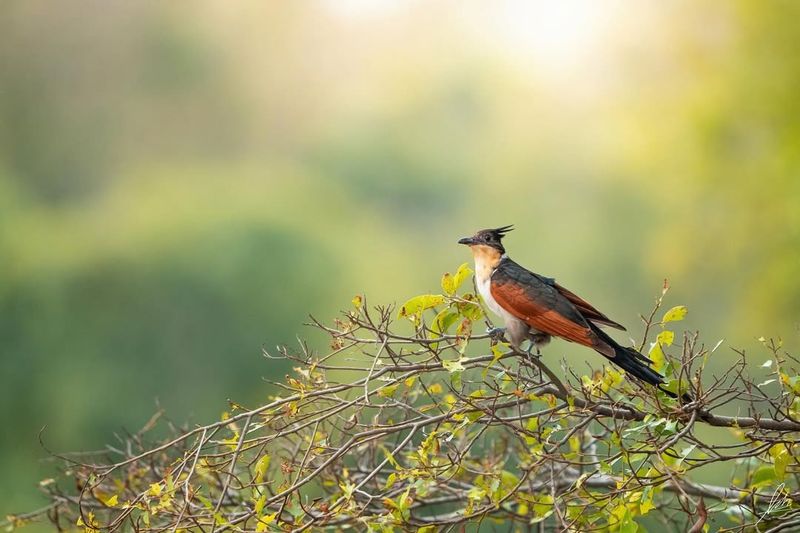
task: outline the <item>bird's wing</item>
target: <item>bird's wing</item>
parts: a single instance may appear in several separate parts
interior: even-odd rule
[[[587,320],[576,306],[552,284],[547,283],[534,274],[509,259],[504,259],[491,276],[490,289],[492,296],[500,306],[538,331],[563,338],[567,340],[606,351],[611,350],[592,330]]]
[[[539,280],[553,287],[570,301],[578,310],[586,320],[600,326],[607,326],[626,331],[625,327],[609,318],[593,306],[588,302],[556,282],[555,278],[547,277],[529,271],[523,267],[517,265]]]
[[[626,328],[620,324],[613,321],[586,301],[573,293],[559,284],[554,282],[553,286],[574,305],[585,319],[599,325],[603,325],[626,331]]]

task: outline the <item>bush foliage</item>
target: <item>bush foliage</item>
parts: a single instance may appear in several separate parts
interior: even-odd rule
[[[681,305],[662,312],[666,283],[651,313],[645,317],[640,350],[646,348],[673,390],[688,391],[694,400],[687,403],[627,378],[610,366],[586,374],[552,358],[523,355],[479,332],[491,325],[479,298],[468,286],[472,271],[464,265],[441,279],[442,293],[417,296],[399,307],[370,307],[363,296],[353,298],[352,308],[331,324],[311,322],[330,338],[330,351],[319,355],[302,343],[297,351],[285,348],[264,357],[290,359],[296,366],[266,404],[253,407],[232,403],[220,421],[200,427],[178,427],[156,415],[145,427],[98,452],[56,456],[64,463],[59,478],[40,482],[52,502],[45,509],[8,518],[11,529],[45,515],[59,528],[83,528],[86,533],[121,529],[141,531],[297,531],[354,529],[360,531],[448,531],[469,524],[525,529],[535,525],[542,531],[615,531],[630,533],[658,527],[679,531],[781,531],[800,527],[800,487],[797,479],[800,383],[793,358],[776,342],[763,340],[772,357],[764,364],[775,376],[759,384],[747,375],[745,354],[721,376],[703,376],[704,363],[721,345],[706,349],[695,332],[678,341],[673,328],[687,313]],[[693,478],[720,462],[731,472],[727,486],[706,485]],[[159,426],[170,432],[166,438],[155,438]]]

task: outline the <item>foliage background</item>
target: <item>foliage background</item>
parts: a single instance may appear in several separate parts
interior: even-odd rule
[[[175,421],[217,419],[228,397],[246,403],[263,401],[270,391],[258,376],[278,378],[288,370],[260,358],[259,347],[294,341],[308,312],[329,318],[362,291],[374,302],[398,301],[433,288],[441,273],[468,258],[454,241],[477,228],[514,223],[519,229],[507,239],[514,258],[577,291],[640,336],[637,313],[648,309],[665,276],[672,281],[671,299],[690,308],[686,328],[702,328],[705,340],[752,350],[754,364],[766,358],[756,336],[782,336],[787,350],[798,351],[800,271],[800,56],[799,3],[788,1],[628,2],[418,2],[343,0],[262,3],[47,2],[10,0],[0,6],[0,463],[1,515],[38,506],[36,483],[50,472],[36,434],[45,424],[44,440],[55,450],[99,448],[122,428],[137,429],[149,418],[156,398]],[[544,355],[600,365],[592,352],[556,343]],[[735,355],[719,349],[710,364],[722,369]]]

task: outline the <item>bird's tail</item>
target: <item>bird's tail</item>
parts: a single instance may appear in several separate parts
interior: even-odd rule
[[[608,359],[613,363],[632,375],[644,382],[657,387],[668,395],[674,398],[679,398],[676,394],[664,388],[665,380],[662,375],[650,367],[653,361],[636,350],[632,348],[623,347],[598,327],[592,326],[593,331],[607,344],[611,346],[614,350],[614,357]],[[681,398],[684,402],[689,403],[693,401],[692,396],[685,392],[681,394]]]

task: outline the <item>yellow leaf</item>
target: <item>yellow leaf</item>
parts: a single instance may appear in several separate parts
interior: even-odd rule
[[[674,336],[675,336],[674,332],[668,330],[664,330],[659,333],[655,340],[664,346],[671,346],[674,341]]]
[[[773,458],[775,474],[781,480],[785,479],[786,469],[792,457],[784,444],[778,444],[770,447],[769,454]]]
[[[431,454],[437,454],[439,451],[439,442],[436,436],[437,433],[434,429],[421,444],[417,452],[417,455],[423,464],[427,464],[428,458]]]
[[[438,383],[434,383],[428,387],[429,392],[432,394],[440,394],[443,390],[442,385]]]
[[[270,455],[263,455],[256,463],[255,475],[255,479],[256,483],[261,483],[264,479],[264,477],[269,467],[271,460]]]
[[[361,295],[356,295],[352,300],[352,302],[353,306],[357,309],[361,308],[363,304],[363,299]]]
[[[377,394],[382,397],[389,398],[393,397],[395,393],[399,386],[399,382],[394,384],[385,386],[378,390]]]
[[[590,472],[585,472],[579,477],[575,483],[575,488],[580,489],[583,485],[585,481],[588,477],[592,475],[592,473]]]
[[[455,292],[456,288],[454,282],[454,277],[448,272],[443,275],[441,282],[441,286],[445,294],[452,296]]]
[[[236,431],[234,435],[231,438],[222,440],[224,441],[221,442],[226,445],[233,451],[235,451],[238,446],[238,443],[240,436],[238,431]]]
[[[458,269],[453,277],[454,291],[455,293],[463,282],[463,281],[472,275],[473,271],[469,267],[467,263],[463,263]]]
[[[162,488],[160,484],[161,483],[151,483],[147,492],[148,495],[153,496],[159,497],[160,496],[162,492]]]
[[[500,360],[506,352],[505,350],[509,347],[509,344],[499,342],[491,346],[491,348],[493,355],[492,361],[486,366],[482,372],[483,379],[485,378],[488,372],[492,366]]]
[[[266,495],[263,495],[255,502],[254,507],[254,511],[256,515],[256,516],[260,516],[262,512],[266,502]]]
[[[653,365],[654,369],[658,372],[662,372],[666,365],[666,359],[660,343],[656,342],[653,346],[649,353],[649,358],[653,361]]]
[[[664,323],[683,320],[688,312],[687,306],[675,306],[666,312],[663,317],[661,322]]]
[[[381,449],[384,453],[388,461],[394,468],[398,469],[402,468],[401,467],[394,457],[392,453],[385,447],[381,445]]]
[[[103,501],[104,504],[109,507],[114,507],[118,505],[118,495],[114,495],[104,500]]]
[[[76,523],[77,526],[84,526],[85,533],[96,533],[98,525],[94,513],[90,511],[86,515],[87,521],[83,520],[82,516],[79,516]]]

